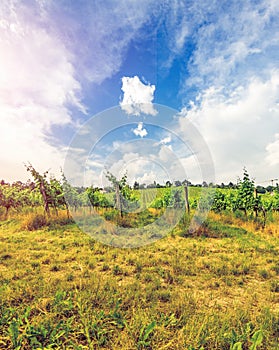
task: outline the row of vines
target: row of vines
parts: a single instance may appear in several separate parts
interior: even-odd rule
[[[185,205],[184,190],[183,186],[176,187],[168,186],[164,188],[152,189],[133,189],[128,185],[126,173],[119,181],[113,174],[108,172],[107,177],[115,191],[111,193],[106,193],[100,188],[91,186],[87,188],[81,187],[72,187],[62,172],[60,180],[46,172],[41,174],[30,164],[25,168],[32,176],[33,180],[25,183],[17,182],[10,184],[3,181],[0,184],[0,204],[4,218],[8,217],[10,210],[20,211],[24,208],[30,209],[43,206],[46,215],[50,216],[52,212],[55,213],[61,208],[66,209],[69,215],[69,209],[76,210],[81,207],[106,208],[115,208],[123,214],[124,212],[139,211],[149,208],[162,209],[169,207],[182,207]],[[254,182],[250,177],[246,169],[244,169],[243,178],[239,180],[235,189],[205,188],[201,189],[195,188],[190,188],[189,204],[191,210],[199,209],[200,211],[211,210],[218,212],[228,211],[235,212],[242,212],[247,219],[253,217],[262,217],[264,225],[268,212],[279,211],[279,191],[278,186],[274,188],[272,193],[258,194]]]

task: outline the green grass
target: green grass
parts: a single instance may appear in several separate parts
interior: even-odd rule
[[[279,285],[278,281],[279,261],[279,236],[276,232],[277,224],[258,231],[251,224],[226,216],[212,214],[199,232],[194,236],[186,236],[181,226],[175,233],[150,245],[134,249],[121,249],[103,245],[80,231],[75,224],[65,224],[65,220],[59,220],[40,229],[31,231],[23,229],[23,220],[18,218],[0,222],[0,349],[7,349],[201,349],[278,349],[279,327]]]

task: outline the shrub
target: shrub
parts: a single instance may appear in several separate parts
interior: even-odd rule
[[[109,211],[104,213],[103,215],[105,219],[109,221],[113,221],[117,219],[119,216],[119,212],[117,210],[113,209]]]
[[[30,214],[26,216],[26,217],[23,221],[22,228],[24,229],[28,229],[26,230],[31,231],[39,229],[48,225],[48,221],[45,215],[41,214]]]

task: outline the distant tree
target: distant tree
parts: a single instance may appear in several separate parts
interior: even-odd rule
[[[182,184],[185,185],[186,183],[187,186],[191,186],[192,185],[191,181],[185,179],[185,180],[182,181]]]
[[[140,187],[139,183],[136,181],[135,180],[133,187],[134,190],[138,190]]]
[[[174,182],[174,183],[176,187],[178,187],[182,186],[182,185],[181,181],[177,180]]]
[[[147,185],[147,188],[156,188],[156,183],[154,184],[155,183],[151,183]]]
[[[275,187],[270,185],[266,187],[266,191],[271,193],[274,189],[274,188]]]
[[[166,187],[168,188],[172,186],[172,184],[168,179],[166,182]]]
[[[262,194],[266,193],[266,189],[262,186],[259,186],[259,184],[256,188],[258,193],[261,194]]]

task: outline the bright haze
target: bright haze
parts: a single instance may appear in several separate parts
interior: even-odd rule
[[[279,0],[259,0],[149,1],[120,0],[110,1],[2,0],[0,4],[0,160],[1,168],[0,177],[8,181],[25,180],[29,177],[23,165],[29,162],[40,171],[50,170],[56,174],[63,165],[70,141],[81,126],[93,116],[111,107],[120,106],[130,119],[131,114],[138,123],[130,131],[135,140],[145,138],[152,133],[140,119],[136,119],[141,112],[160,118],[154,104],[166,105],[178,111],[177,118],[181,132],[186,128],[186,120],[191,121],[197,128],[208,146],[215,166],[216,182],[235,182],[245,165],[257,184],[279,176]],[[172,137],[163,133],[158,136],[158,144],[175,150]],[[134,179],[151,180],[146,169]]]

